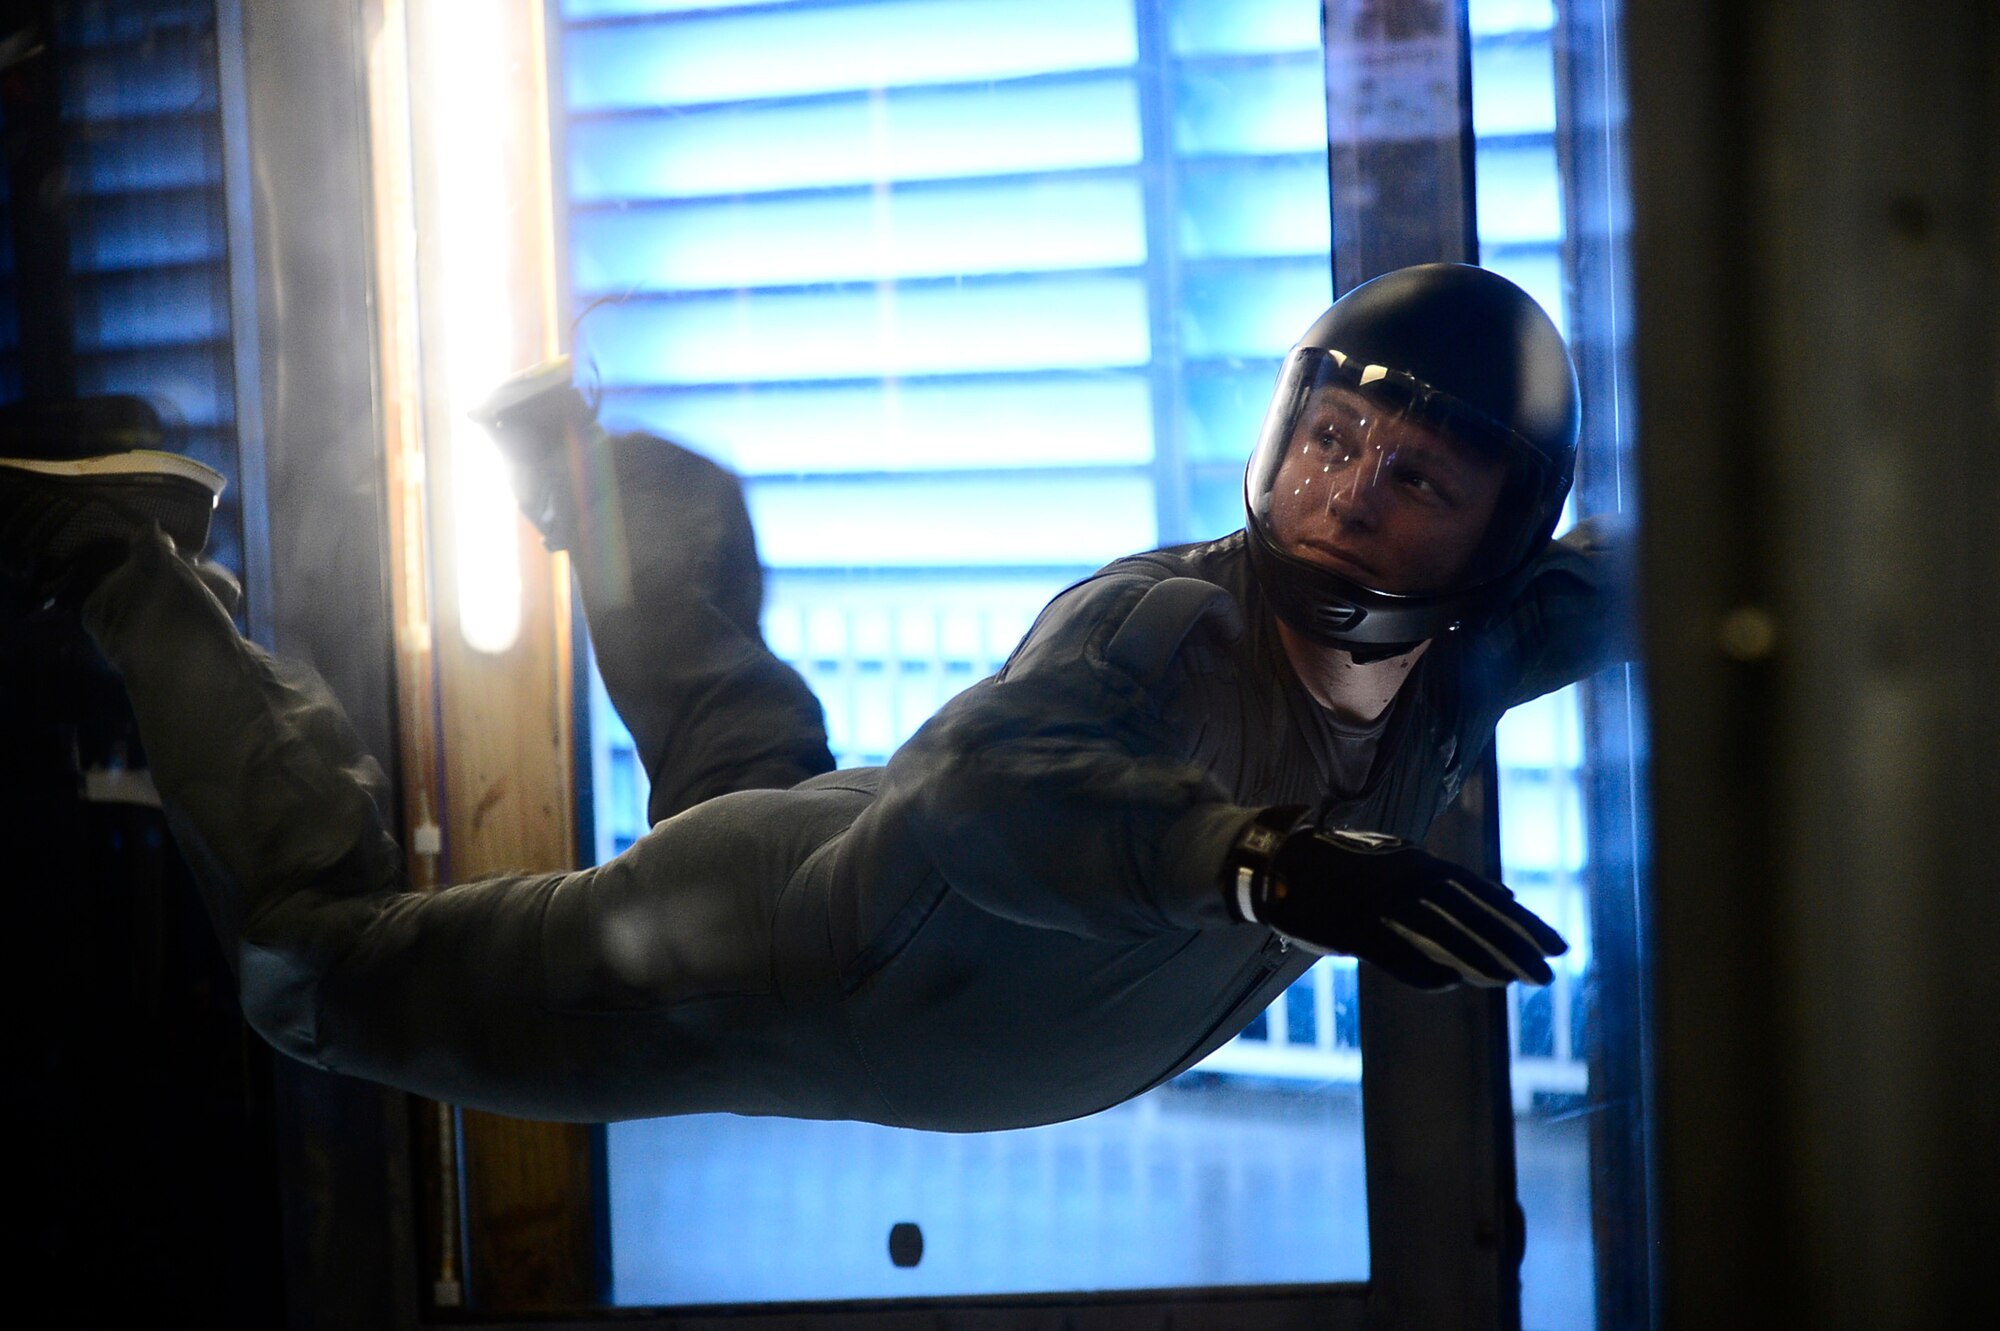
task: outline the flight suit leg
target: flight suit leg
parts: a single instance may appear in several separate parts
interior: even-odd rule
[[[83,622],[125,682],[167,816],[239,979],[246,1018],[279,1049],[308,1062],[454,1102],[525,1116],[585,1120],[718,1110],[828,1116],[879,1115],[864,1078],[841,1054],[823,907],[788,894],[801,866],[848,827],[870,798],[867,789],[760,790],[719,797],[659,826],[617,858],[581,872],[509,875],[420,894],[409,890],[385,814],[386,781],[328,690],[309,669],[276,660],[238,635],[224,607],[160,534],[149,534],[84,600]]]
[[[571,552],[597,663],[611,701],[632,734],[650,781],[649,818],[655,822],[724,792],[755,788],[784,788],[833,768],[820,703],[797,673],[771,653],[761,634],[762,580],[753,532],[737,478],[708,459],[658,437],[631,432],[604,440],[605,455],[583,480],[585,497]]]

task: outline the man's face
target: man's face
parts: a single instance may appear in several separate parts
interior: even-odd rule
[[[1442,433],[1377,405],[1358,392],[1340,385],[1315,388],[1293,431],[1271,491],[1268,515],[1274,538],[1287,553],[1341,573],[1376,590],[1401,594],[1439,592],[1458,586],[1492,518],[1505,478],[1504,464]]]

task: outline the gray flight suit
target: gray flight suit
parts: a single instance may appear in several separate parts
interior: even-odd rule
[[[161,540],[145,540],[86,600],[84,622],[126,683],[168,817],[239,972],[245,1015],[280,1050],[311,1063],[456,1103],[526,1117],[589,1121],[712,1111],[857,1119],[936,1130],[986,1131],[1066,1120],[1114,1105],[1182,1071],[1229,1038],[1313,961],[1265,928],[1230,920],[1219,890],[1224,851],[1255,809],[1328,796],[1332,724],[1292,675],[1237,535],[1117,561],[1051,601],[1001,672],[952,699],[881,768],[832,771],[818,707],[806,686],[761,643],[755,551],[737,485],[724,471],[663,441],[628,435],[614,441],[615,483],[598,487],[571,548],[601,670],[652,777],[655,827],[617,858],[577,872],[506,876],[417,895],[383,819],[384,780],[321,683],[245,642],[189,566]],[[1593,672],[1621,654],[1615,544],[1589,524],[1549,549],[1506,618],[1437,640],[1398,695],[1366,782],[1332,804],[1335,823],[1420,837],[1477,762],[1505,708]]]

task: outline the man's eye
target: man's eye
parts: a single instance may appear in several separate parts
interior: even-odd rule
[[[1399,484],[1420,497],[1434,502],[1447,503],[1451,501],[1451,497],[1432,475],[1418,468],[1405,466],[1398,468],[1395,474]]]
[[[1339,427],[1328,427],[1321,432],[1319,441],[1322,448],[1341,460],[1346,460],[1355,456],[1356,450],[1349,434]]]

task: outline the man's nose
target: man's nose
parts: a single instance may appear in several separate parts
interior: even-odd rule
[[[1346,464],[1332,468],[1331,484],[1327,493],[1327,512],[1342,524],[1373,528],[1379,519],[1381,499],[1375,458],[1365,453]]]

